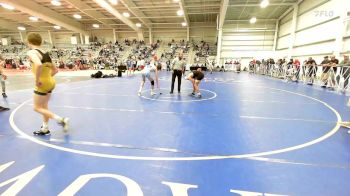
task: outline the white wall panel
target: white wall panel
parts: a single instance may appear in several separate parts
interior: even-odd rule
[[[247,23],[237,24],[225,24],[223,27],[223,32],[227,31],[225,30],[240,29],[246,29],[263,28],[270,29],[274,30],[275,28],[276,22],[272,22],[274,21],[270,22],[262,23],[262,22],[254,24]]]
[[[342,52],[350,53],[350,38],[348,38],[344,40],[343,48]]]
[[[272,51],[223,51],[221,54],[222,58],[249,58],[254,59],[252,58],[259,59],[265,59],[269,57],[273,57],[273,59],[276,55],[276,53]]]
[[[305,13],[298,17],[297,27],[297,31],[298,30],[326,21],[336,17],[340,15],[339,8],[341,5],[338,0],[332,0],[320,6]],[[334,22],[336,21],[331,21]]]
[[[327,0],[305,0],[299,4],[299,13],[303,13],[308,10],[321,3],[324,2],[329,1]]]
[[[228,46],[243,45],[247,45],[252,46],[256,45],[263,46],[265,45],[272,46],[274,41],[273,40],[269,41],[267,40],[257,41],[253,40],[251,41],[225,41],[221,44],[224,46]]]
[[[279,30],[278,36],[280,37],[285,35],[291,33],[290,31],[291,29],[292,21],[290,21],[282,25],[280,25]]]
[[[272,40],[274,39],[274,35],[272,34],[245,34],[241,33],[239,34],[224,34],[223,37],[223,41],[238,40],[268,40]]]
[[[288,49],[283,49],[285,50],[278,50],[275,52],[276,56],[276,58],[286,58],[288,55]]]
[[[300,32],[296,33],[296,36],[294,45],[301,45],[305,44],[310,43],[327,40],[336,38],[336,33],[337,33],[336,29],[338,29],[337,23],[336,21],[332,21],[322,25],[311,28]]]
[[[334,50],[334,42],[327,42],[325,43],[324,43],[312,45],[302,47],[298,47],[293,49],[293,56],[302,56],[309,55],[326,54],[332,54]]]
[[[350,21],[347,22],[347,23],[345,36],[350,36]]]
[[[292,20],[293,16],[293,11],[290,11],[289,13],[280,20],[280,24],[283,24],[291,20]]]
[[[283,37],[278,39],[277,45],[277,49],[286,48],[290,47],[289,46],[289,43],[290,35]]]
[[[271,50],[272,52],[272,46],[222,46],[222,51],[231,51],[229,50],[234,51],[256,51],[267,50]]]

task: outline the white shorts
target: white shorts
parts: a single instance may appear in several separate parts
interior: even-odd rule
[[[145,81],[146,79],[146,77],[149,81],[153,81],[153,79],[150,74],[151,73],[142,73],[142,80]]]
[[[0,82],[4,82],[5,81],[3,77],[4,76],[0,74]]]

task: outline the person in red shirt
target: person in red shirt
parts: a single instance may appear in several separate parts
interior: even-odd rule
[[[301,64],[299,60],[297,59],[295,59],[293,63],[293,64],[295,67],[297,72],[296,75],[296,81],[300,80],[299,79],[300,73],[300,66]]]

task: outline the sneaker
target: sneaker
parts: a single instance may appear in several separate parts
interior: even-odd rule
[[[153,96],[157,94],[153,92],[152,93],[151,91],[151,96]]]
[[[195,96],[195,93],[191,92],[193,93],[189,94],[191,96]]]
[[[67,117],[63,118],[61,122],[57,123],[63,127],[63,131],[66,132],[68,131],[69,125],[69,118],[65,118]]]
[[[43,136],[46,135],[50,135],[50,131],[48,129],[46,130],[41,129],[37,131],[34,131],[33,134],[36,135]]]
[[[171,94],[173,94],[172,90],[170,93]]]
[[[141,92],[138,92],[138,96],[141,96]]]
[[[196,97],[197,98],[202,98],[202,95],[201,94],[197,94]]]
[[[6,93],[2,93],[3,98],[7,98],[7,97]]]

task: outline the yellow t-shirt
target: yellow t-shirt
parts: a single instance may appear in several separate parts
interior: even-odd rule
[[[37,50],[42,56],[41,63],[42,61],[42,69],[41,74],[39,80],[42,84],[40,87],[36,86],[35,87],[35,91],[39,92],[40,93],[48,93],[52,91],[55,87],[55,81],[53,77],[52,76],[53,65],[50,57],[48,53],[44,53],[39,50]],[[36,77],[36,72],[38,68],[38,65],[35,65],[33,62],[32,65],[32,71],[35,77]]]

